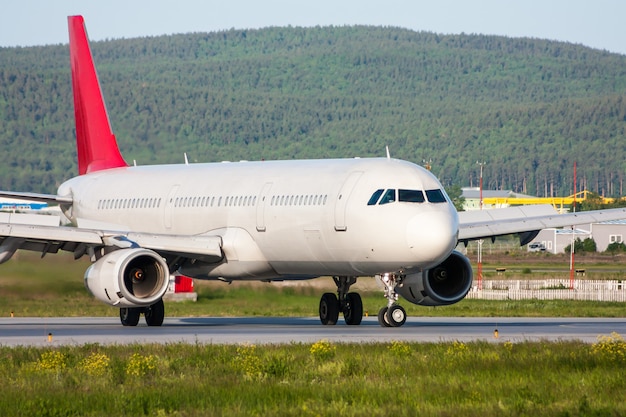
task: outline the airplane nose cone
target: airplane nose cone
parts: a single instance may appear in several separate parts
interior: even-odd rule
[[[450,210],[437,210],[418,214],[411,219],[408,224],[406,234],[407,243],[410,251],[419,259],[431,264],[436,264],[444,260],[454,248],[457,244],[458,230],[458,218],[456,214]]]

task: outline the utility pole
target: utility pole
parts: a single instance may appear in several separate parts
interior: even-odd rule
[[[482,290],[483,285],[482,280],[483,280],[482,267],[482,251],[483,239],[480,239],[477,241],[478,245],[478,260],[477,265],[478,285],[478,289]],[[476,163],[480,166],[479,189],[479,209],[482,210],[483,208],[483,167],[485,164],[485,162],[478,162]]]
[[[572,224],[572,234],[570,250],[570,290],[574,290],[575,270],[575,228]],[[572,210],[575,214],[576,210],[576,195],[577,191],[576,180],[576,162],[574,162],[574,175],[573,184],[574,188]]]

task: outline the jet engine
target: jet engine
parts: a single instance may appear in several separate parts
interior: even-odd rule
[[[169,284],[169,269],[163,258],[153,251],[142,248],[116,250],[105,255],[87,269],[84,276],[86,288],[98,299],[112,306],[125,307],[137,307],[153,305],[165,294]]]
[[[471,288],[473,276],[472,269],[469,260],[464,255],[457,251],[453,251],[449,257],[440,264],[428,270],[425,270],[420,273],[408,275],[403,279],[402,284],[396,287],[396,292],[404,298],[412,303],[427,306],[436,306],[453,304],[463,299]]]

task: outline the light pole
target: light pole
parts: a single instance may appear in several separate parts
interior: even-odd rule
[[[483,278],[482,269],[482,251],[483,239],[480,239],[477,241],[478,245],[478,260],[477,265],[478,285],[478,289],[482,291],[482,282]],[[479,189],[479,209],[482,210],[483,208],[483,167],[485,164],[485,162],[478,162],[476,163],[480,166]]]
[[[575,268],[575,228],[572,224],[571,231],[572,229],[572,234],[570,250],[570,290],[574,290]],[[573,181],[574,191],[574,198],[572,206],[572,210],[575,214],[576,210],[576,194],[577,190],[576,179],[576,162],[574,162],[574,177]]]

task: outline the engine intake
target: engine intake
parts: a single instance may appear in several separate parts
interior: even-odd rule
[[[106,255],[90,266],[85,273],[85,286],[96,298],[110,305],[122,307],[131,307],[148,306],[157,302],[166,293],[169,283],[169,269],[163,258],[153,251],[142,248],[133,248],[117,250]]]
[[[457,251],[453,251],[449,257],[440,264],[430,269],[417,274],[407,275],[403,281],[401,286],[396,287],[397,293],[412,303],[427,306],[436,306],[453,304],[463,299],[471,288],[473,277],[472,269],[469,260],[464,255]]]

